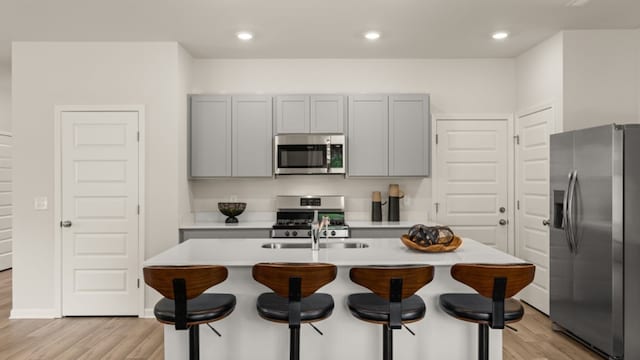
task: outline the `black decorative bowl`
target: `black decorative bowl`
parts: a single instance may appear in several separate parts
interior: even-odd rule
[[[219,202],[218,207],[219,211],[224,215],[228,216],[224,223],[238,223],[236,216],[242,214],[246,207],[246,203],[242,202]]]

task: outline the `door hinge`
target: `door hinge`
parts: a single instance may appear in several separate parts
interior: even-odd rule
[[[515,135],[514,138],[516,145],[519,145],[520,143],[520,137],[519,135]]]
[[[137,282],[137,288],[140,288],[140,280],[138,277]]]
[[[137,213],[139,216],[140,212],[140,205],[138,205],[137,208]]]
[[[438,134],[435,134],[435,144],[437,145],[439,142],[439,138]]]
[[[439,204],[437,201],[435,204],[434,202],[436,214],[437,213],[439,212]]]
[[[139,143],[140,139],[140,132],[137,132],[137,140]]]
[[[520,202],[518,199],[516,202],[516,207],[518,211],[520,208]]]

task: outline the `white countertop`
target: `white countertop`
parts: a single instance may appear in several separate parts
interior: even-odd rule
[[[180,228],[184,230],[191,229],[208,229],[212,230],[225,229],[271,229],[275,221],[243,221],[241,220],[237,223],[228,224],[223,222],[192,222],[190,223],[186,221],[183,222]]]
[[[144,266],[157,265],[192,265],[215,264],[227,266],[251,266],[259,262],[328,262],[338,266],[405,264],[430,264],[436,266],[448,266],[458,263],[507,263],[522,262],[522,260],[468,238],[463,238],[463,245],[454,252],[444,253],[424,253],[409,249],[402,244],[399,238],[391,239],[349,239],[345,242],[363,242],[369,245],[369,248],[353,249],[324,249],[314,252],[309,249],[266,249],[261,247],[263,243],[276,242],[302,242],[298,240],[274,239],[215,239],[191,239],[145,261]]]
[[[388,221],[377,222],[367,221],[347,221],[348,225],[352,228],[401,228],[407,230],[413,226],[420,223],[429,226],[434,226],[437,224],[429,222],[407,221],[390,222]]]
[[[189,229],[209,229],[213,230],[224,229],[271,229],[272,226],[276,220],[252,219],[244,219],[239,215],[239,222],[234,224],[228,224],[224,223],[224,217],[218,216],[214,213],[197,213],[195,214],[189,214],[183,217],[180,229],[186,230]],[[382,228],[395,229],[393,228],[407,229],[416,224],[421,223],[428,226],[434,226],[434,223],[427,222],[407,221],[391,222],[387,221],[379,222],[375,222],[363,220],[347,221],[347,223],[350,227],[355,229],[362,228]],[[259,218],[270,218],[262,214]],[[275,219],[275,214],[272,218]]]

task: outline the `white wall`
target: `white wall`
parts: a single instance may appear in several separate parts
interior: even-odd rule
[[[8,64],[0,63],[0,132],[11,132],[11,66]]]
[[[475,114],[492,113],[513,113],[515,100],[514,59],[444,59],[408,60],[380,59],[372,60],[350,59],[287,59],[249,60],[225,59],[221,60],[194,60],[192,80],[193,93],[267,93],[271,94],[294,93],[431,93],[431,109],[433,113],[471,113]],[[274,196],[280,194],[344,194],[347,198],[348,219],[370,219],[371,192],[376,190],[386,192],[390,183],[399,183],[407,196],[402,204],[401,219],[424,221],[428,219],[431,203],[431,179],[386,178],[382,179],[360,179],[323,176],[284,176],[277,179],[201,180],[192,182],[193,211],[216,211],[216,203],[236,195],[239,200],[248,201],[248,211],[263,212],[274,211]]]
[[[613,123],[623,123],[636,122],[639,116],[638,96],[638,45],[637,30],[582,30],[564,32],[564,71],[563,75],[564,89],[564,123],[566,131]]]
[[[516,108],[518,114],[522,114],[540,107],[551,105],[556,107],[556,129],[561,131],[562,127],[563,83],[563,34],[559,33],[530,49],[516,58],[516,85],[517,89]]]
[[[176,89],[180,89],[178,69],[179,49],[177,44],[164,42],[140,43],[19,42],[13,44],[12,56],[13,72],[12,94],[15,145],[14,190],[15,217],[14,232],[13,313],[33,313],[48,314],[54,312],[53,265],[53,240],[56,229],[52,209],[60,204],[53,203],[53,190],[54,106],[59,105],[106,105],[143,104],[146,109],[146,223],[146,257],[151,256],[177,243],[178,210],[178,143],[180,124],[185,118],[184,106],[179,107]],[[35,211],[32,205],[34,196],[48,196],[50,207],[45,211]]]
[[[178,114],[177,113],[178,123],[178,172],[176,173],[178,184],[178,201],[177,214],[180,218],[184,214],[191,211],[190,193],[187,174],[188,160],[188,95],[190,91],[191,73],[191,69],[193,60],[190,54],[180,45],[178,49],[177,90]]]
[[[637,63],[636,69],[637,73],[637,93],[638,97],[637,99],[638,111],[638,115],[637,122],[640,123],[640,29],[638,29],[637,31],[636,29],[635,42],[636,49]]]

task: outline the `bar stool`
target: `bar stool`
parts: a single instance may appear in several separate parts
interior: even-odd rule
[[[208,265],[200,265],[196,266],[150,266],[143,269],[145,283],[164,296],[154,307],[154,315],[160,323],[174,325],[176,330],[189,330],[189,360],[199,360],[199,324],[206,324],[220,336],[220,334],[208,324],[228,316],[234,309],[236,304],[236,296],[229,294],[220,294],[202,293],[216,284],[223,282],[227,277],[228,271],[224,266]]]
[[[478,360],[489,360],[489,326],[493,329],[503,329],[506,324],[519,321],[524,316],[524,309],[520,301],[510,298],[533,281],[535,270],[534,264],[498,264],[456,264],[451,269],[451,274],[453,278],[475,289],[479,294],[464,294],[458,293],[444,294],[440,295],[440,307],[450,315],[461,320],[479,324],[478,351]]]
[[[422,298],[414,293],[433,280],[434,272],[433,266],[426,265],[409,266],[378,266],[358,267],[350,269],[350,277],[352,281],[369,289],[373,293],[358,293],[349,295],[347,301],[348,308],[356,318],[369,322],[382,325],[383,333],[383,360],[393,360],[392,330],[402,328],[403,324],[418,321],[424,317],[426,310],[425,304]]]
[[[275,322],[288,323],[290,331],[290,360],[298,360],[300,351],[300,323],[310,323],[322,320],[330,316],[334,307],[334,302],[331,295],[322,293],[315,293],[318,289],[336,279],[337,269],[335,265],[320,263],[261,263],[254,265],[252,272],[255,280],[275,291],[259,295],[256,303],[258,314],[264,319]],[[322,333],[314,327],[321,335]]]

